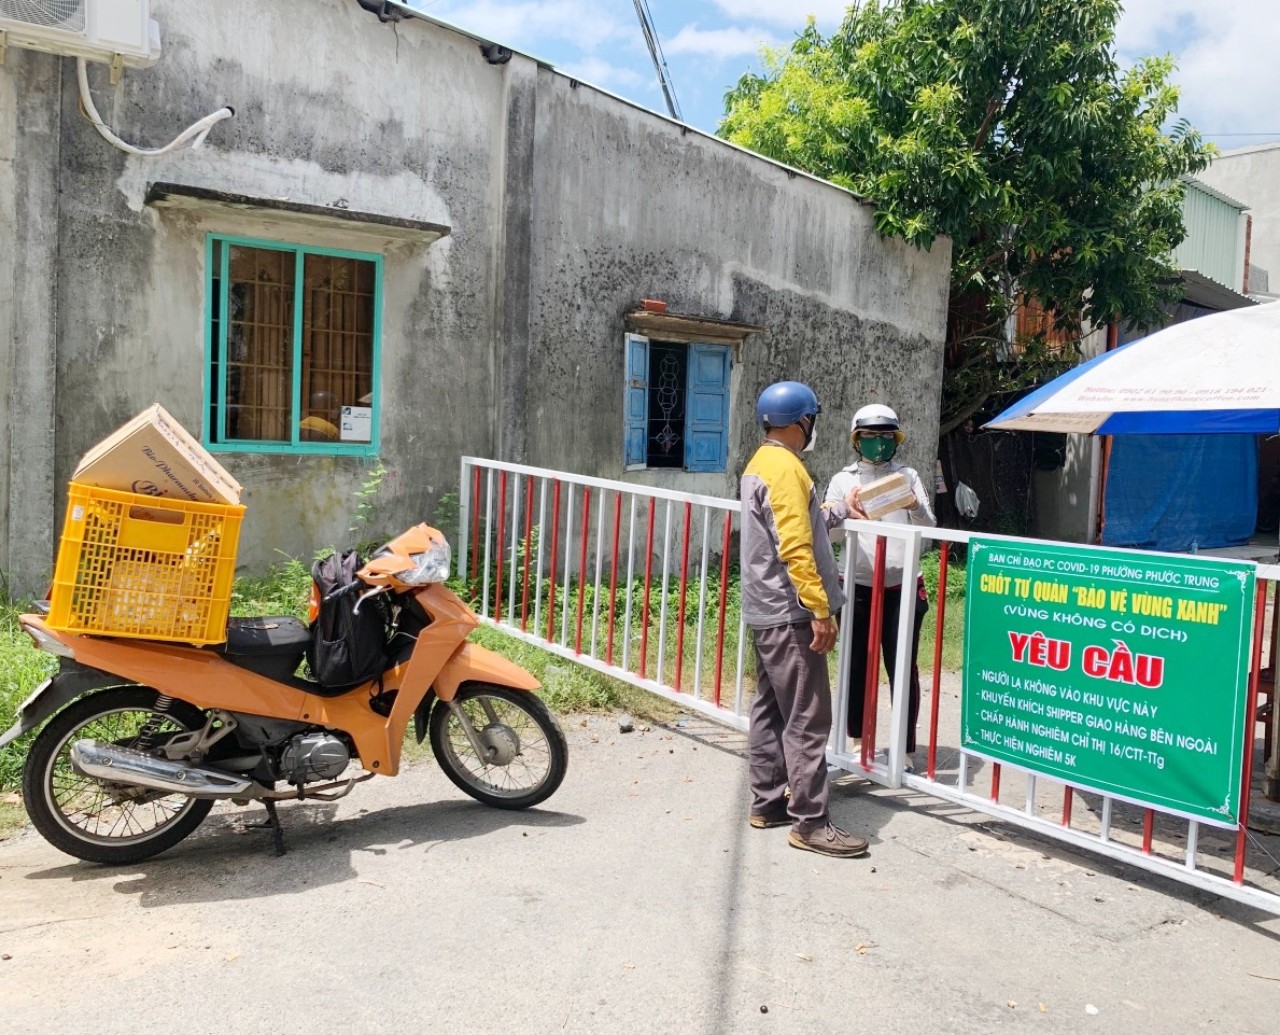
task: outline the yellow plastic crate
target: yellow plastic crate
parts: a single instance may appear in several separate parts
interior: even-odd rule
[[[245,510],[244,506],[200,503],[121,492],[72,482],[51,594],[49,627],[73,633],[179,641],[194,644],[221,643],[225,638],[240,530]]]

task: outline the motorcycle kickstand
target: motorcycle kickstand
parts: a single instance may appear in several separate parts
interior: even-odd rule
[[[266,822],[254,825],[258,828],[271,828],[273,837],[273,844],[276,857],[284,856],[287,851],[284,839],[283,829],[278,817],[275,802],[270,799],[261,799],[268,817]]]

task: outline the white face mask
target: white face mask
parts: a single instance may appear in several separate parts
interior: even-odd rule
[[[803,448],[801,452],[808,453],[813,451],[816,444],[816,427],[811,433],[807,443]]]

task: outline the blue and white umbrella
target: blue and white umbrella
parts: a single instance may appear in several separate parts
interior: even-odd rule
[[[1020,400],[984,426],[989,429],[1117,434],[1280,433],[1280,303],[1227,311],[1178,323],[1091,359]]]

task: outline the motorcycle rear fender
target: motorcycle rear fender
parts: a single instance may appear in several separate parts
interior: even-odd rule
[[[78,697],[91,690],[114,686],[131,685],[129,681],[100,670],[84,666],[69,658],[61,658],[58,672],[34,691],[18,711],[15,723],[0,739],[0,749],[40,725]]]
[[[437,676],[434,685],[436,697],[443,702],[451,701],[464,684],[473,682],[500,686],[518,690],[533,691],[540,688],[541,683],[524,669],[496,653],[471,642],[464,642],[450,658]]]

